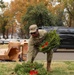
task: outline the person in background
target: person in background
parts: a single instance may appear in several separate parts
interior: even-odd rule
[[[39,45],[42,41],[42,39],[43,41],[47,33],[47,31],[42,29],[38,29],[37,25],[35,24],[31,25],[30,24],[29,31],[30,35],[28,47],[28,62],[29,60],[32,64],[34,60],[39,51],[38,47]],[[52,50],[48,52],[47,53],[47,71],[50,71],[51,60],[52,60],[53,51]]]

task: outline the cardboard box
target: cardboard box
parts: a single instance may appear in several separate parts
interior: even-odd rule
[[[18,61],[19,60],[20,50],[20,42],[9,42],[8,47],[8,49],[0,49],[0,60],[7,60]]]

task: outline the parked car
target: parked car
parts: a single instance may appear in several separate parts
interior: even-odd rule
[[[74,49],[74,28],[69,27],[71,28],[64,27],[66,28],[61,29],[63,28],[59,28],[57,31],[61,39],[60,41],[60,45],[59,48]]]
[[[28,41],[28,39],[0,39],[0,44],[8,44],[10,42],[18,42],[16,41],[20,42],[24,42],[25,40]]]
[[[2,38],[1,40],[0,38],[0,44],[4,44],[4,40],[6,40]]]
[[[42,27],[42,29],[44,29],[48,31],[48,32],[52,30],[56,30],[57,33],[60,37],[60,46],[57,48],[62,49],[74,49],[74,28],[70,27],[63,27],[59,26],[61,27],[53,26],[46,26]],[[55,50],[57,50],[56,48]],[[41,29],[41,28],[40,28],[40,29]]]

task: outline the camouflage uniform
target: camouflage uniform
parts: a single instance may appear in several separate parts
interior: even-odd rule
[[[41,43],[42,40],[44,40],[44,37],[46,36],[47,32],[46,30],[42,30],[42,29],[41,30],[38,30],[39,33],[39,36],[37,37],[30,36],[30,39],[29,39],[29,44],[28,44],[28,61],[31,61],[33,63],[33,62],[38,52],[39,52],[38,47],[40,42]],[[50,71],[50,64],[51,64],[52,56],[53,55],[53,50],[51,50],[49,52],[47,52],[47,70]],[[34,29],[34,28],[33,28]],[[35,30],[34,31],[35,31]]]
[[[35,38],[34,38],[31,36],[29,40],[29,44],[28,47],[29,45],[28,52],[28,59],[29,61],[33,61],[39,51],[38,48],[39,44],[43,39],[47,33],[47,31],[45,30],[38,30],[39,34],[39,36]],[[52,56],[52,50],[49,52],[48,53],[47,59],[50,60],[51,60]],[[51,58],[50,59],[50,57],[51,57]]]

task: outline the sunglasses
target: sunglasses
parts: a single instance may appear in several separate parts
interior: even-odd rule
[[[30,33],[32,34],[36,34],[36,32],[32,32],[34,33]]]

